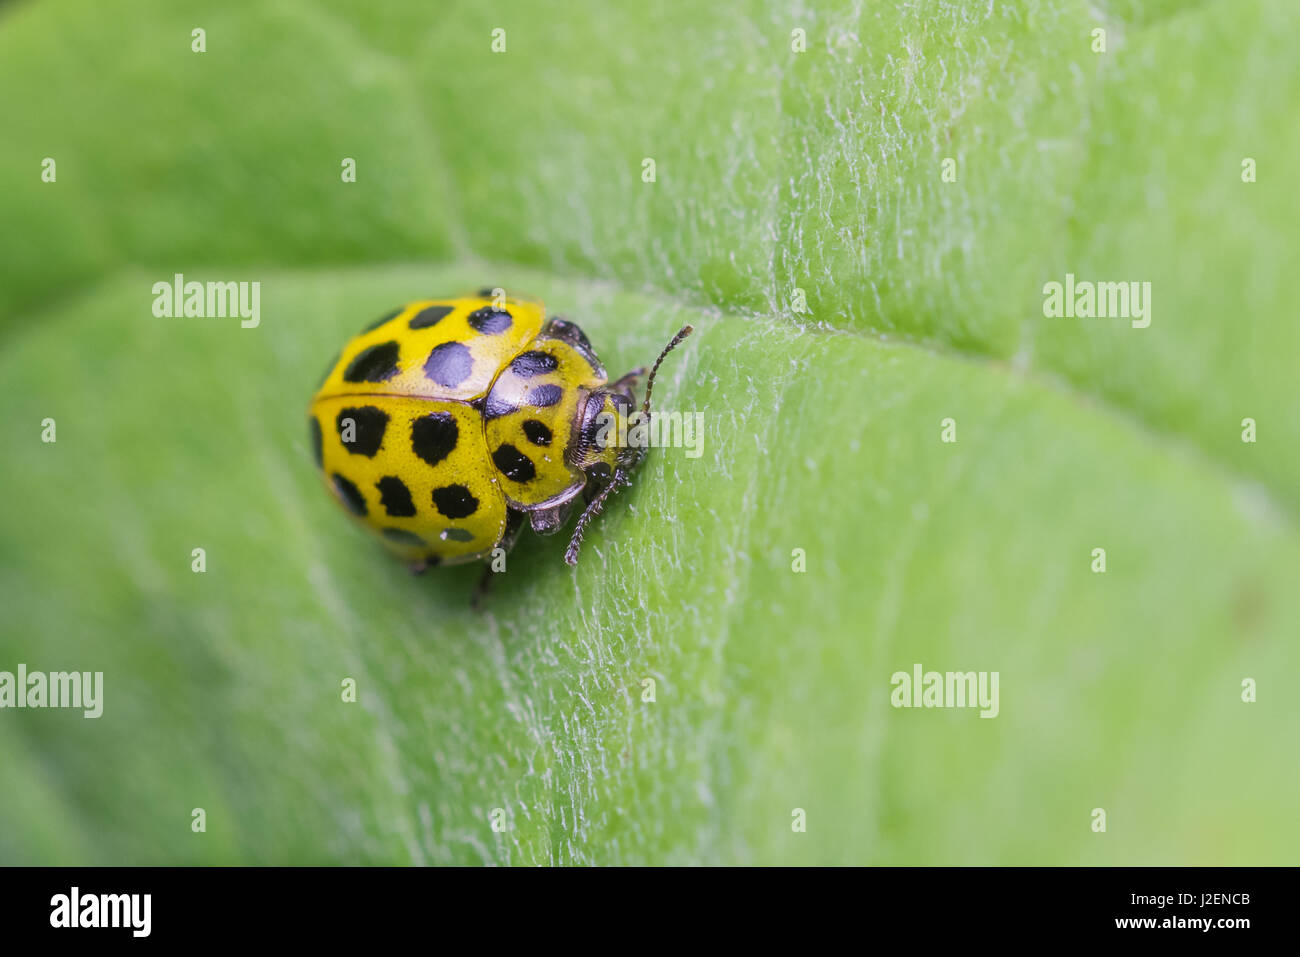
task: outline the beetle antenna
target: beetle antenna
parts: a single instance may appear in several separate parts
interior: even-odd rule
[[[586,507],[580,517],[565,553],[564,560],[569,566],[576,566],[579,552],[587,525],[602,509],[606,499],[621,486],[630,485],[630,473],[644,454],[644,449],[639,448],[616,467],[611,479],[597,494]],[[656,374],[665,357],[693,332],[693,326],[688,324],[683,326],[661,352],[652,367],[647,381],[646,392],[641,411],[645,415],[649,414],[652,390]]]
[[[669,353],[674,349],[686,338],[693,333],[693,326],[686,323],[677,333],[661,352],[653,365],[648,378],[645,397],[642,406],[642,413],[648,413],[650,409],[651,395],[656,375],[661,364]]]

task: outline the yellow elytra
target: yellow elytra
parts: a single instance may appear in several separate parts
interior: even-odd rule
[[[309,405],[311,446],[326,486],[348,512],[418,571],[431,564],[458,564],[490,557],[496,548],[510,549],[526,517],[534,530],[547,535],[560,529],[584,497],[587,503],[564,559],[575,565],[583,531],[609,494],[626,483],[645,450],[616,445],[637,407],[636,390],[646,371],[638,368],[612,383],[580,327],[559,318],[546,319],[542,302],[512,298],[494,300],[487,289],[477,296],[411,302],[372,324],[346,345]],[[664,348],[650,373],[641,412],[647,413],[655,372],[666,354],[693,330],[687,325]]]

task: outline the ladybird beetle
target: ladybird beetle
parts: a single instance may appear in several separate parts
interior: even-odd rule
[[[639,367],[611,384],[585,333],[574,323],[546,316],[542,302],[494,296],[485,289],[475,296],[410,302],[371,324],[345,346],[310,402],[308,417],[312,450],[326,486],[345,509],[420,573],[428,566],[461,564],[490,557],[496,548],[511,549],[526,518],[535,532],[545,535],[559,531],[583,497],[585,506],[565,554],[565,562],[575,566],[584,531],[611,493],[627,484],[645,449],[618,446],[612,436],[625,435],[629,417],[635,421],[636,390],[646,371]],[[666,355],[694,330],[688,324],[666,345],[650,371],[640,413],[648,415],[655,374]],[[476,600],[491,579],[490,565],[475,595]]]

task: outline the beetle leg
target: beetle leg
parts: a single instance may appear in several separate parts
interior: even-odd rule
[[[635,406],[636,402],[636,390],[647,371],[644,366],[634,369],[606,387],[610,391],[626,396]]]

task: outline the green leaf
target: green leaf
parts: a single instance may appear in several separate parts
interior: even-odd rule
[[[0,264],[0,394],[7,408],[0,540],[0,669],[103,671],[103,717],[50,709],[0,710],[0,863],[1288,863],[1300,852],[1295,707],[1300,436],[1292,383],[1300,342],[1286,270],[1295,257],[1296,49],[1300,26],[1287,0],[1227,4],[925,3],[788,14],[782,4],[522,5],[429,12],[421,4],[291,0],[247,10],[172,3],[20,3],[0,11],[0,89],[32,91],[4,103],[0,214],[11,236]],[[481,615],[467,606],[478,569],[454,567],[414,579],[341,516],[313,472],[302,415],[320,373],[348,335],[402,300],[498,284],[535,295],[585,328],[612,373],[647,362],[684,321],[699,330],[663,367],[659,407],[705,416],[702,454],[659,448],[593,527],[576,570],[562,564],[563,538],[524,537]],[[1043,285],[1065,276],[1153,283],[1153,323],[1043,317]],[[181,272],[189,279],[261,282],[261,321],[155,318],[152,285]],[[924,669],[999,673],[999,712],[891,707],[892,675]],[[341,182],[342,158],[357,159],[357,183]],[[1242,418],[1257,420],[1258,442],[1242,442]],[[42,158],[57,160],[57,181],[41,182]]]

